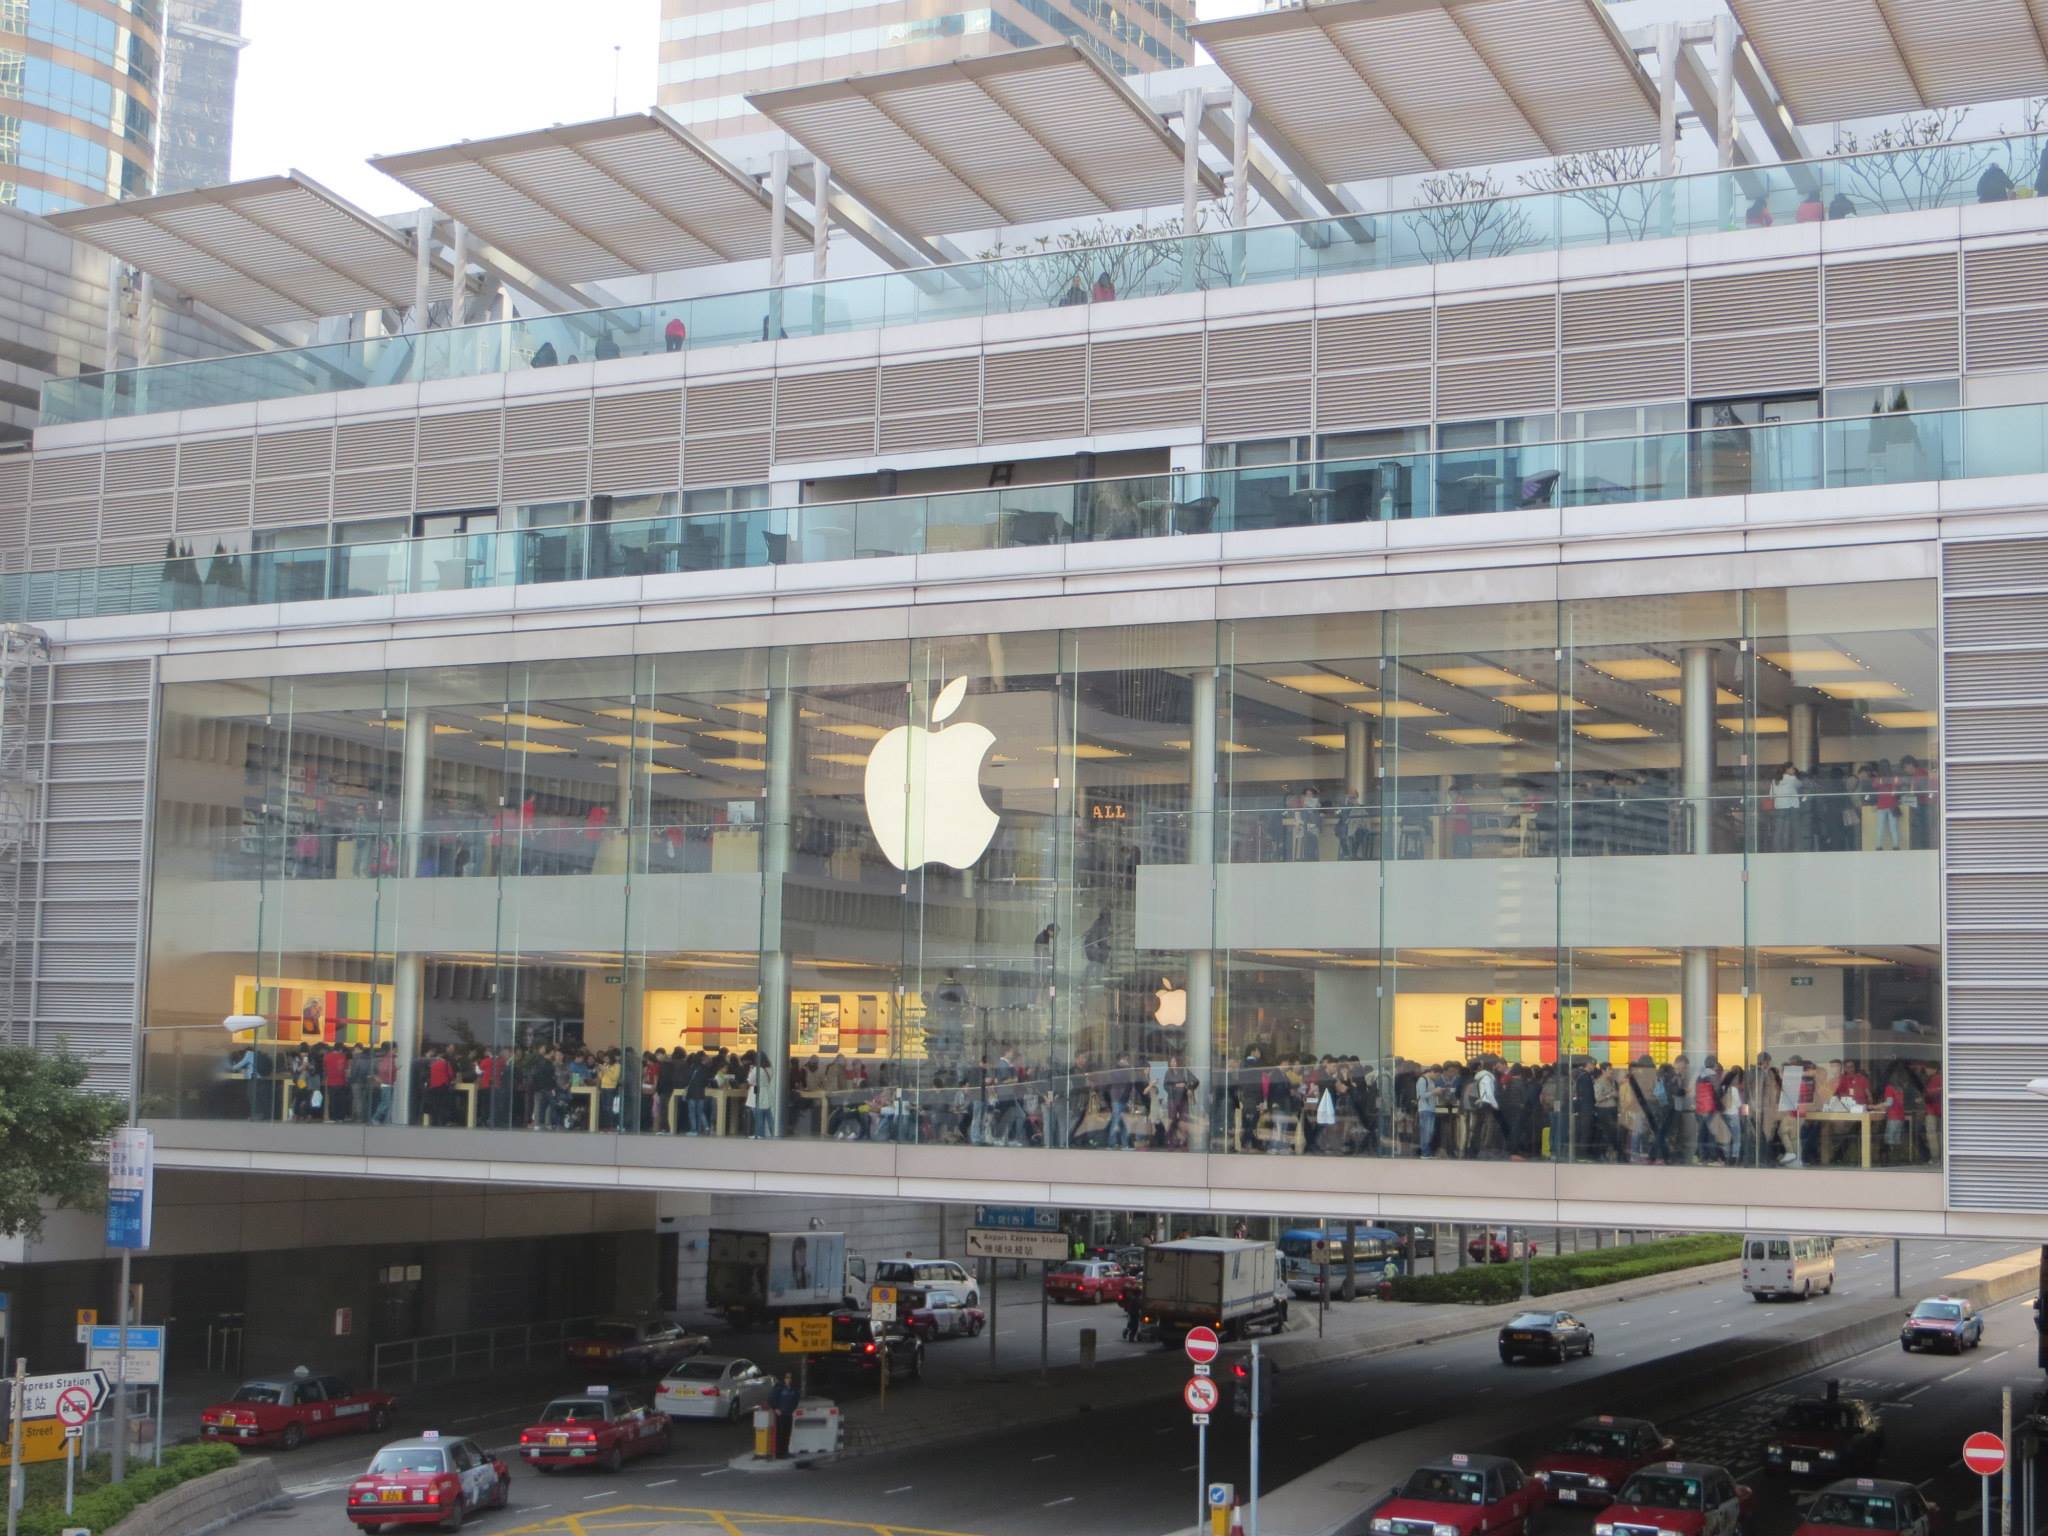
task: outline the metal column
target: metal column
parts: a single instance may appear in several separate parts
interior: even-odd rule
[[[1197,670],[1192,676],[1192,709],[1189,775],[1188,862],[1213,889],[1213,864],[1218,831],[1215,814],[1217,765],[1217,670],[1212,667]],[[1198,1085],[1190,1100],[1190,1151],[1210,1149],[1215,1129],[1202,1107],[1225,1102],[1213,1077],[1214,1003],[1213,948],[1191,951],[1187,958],[1187,1017],[1184,1059],[1186,1070]],[[1206,1136],[1200,1149],[1193,1143],[1198,1131]]]
[[[425,206],[416,212],[414,238],[415,271],[413,315],[409,330],[416,333],[427,330],[427,318],[430,302],[431,262],[433,239],[434,209]]]
[[[1709,645],[1684,646],[1681,653],[1681,772],[1683,803],[1677,824],[1681,829],[1681,851],[1698,856],[1712,852],[1713,800],[1715,757],[1716,648]],[[1682,1045],[1695,1071],[1714,1050],[1716,993],[1715,980],[1715,951],[1709,947],[1686,947],[1682,960]]]
[[[114,372],[120,366],[120,305],[124,268],[120,259],[110,256],[108,260],[107,293],[104,314],[103,358],[105,371]]]
[[[1204,110],[1203,93],[1198,87],[1184,92],[1182,109],[1183,159],[1181,238],[1182,291],[1194,291],[1197,286],[1197,250],[1194,239],[1196,230],[1200,189],[1200,147],[1201,125]]]
[[[1373,746],[1370,721],[1360,718],[1346,721],[1344,773],[1346,792],[1356,797],[1361,805],[1370,799],[1373,776]]]
[[[452,232],[450,302],[447,325],[451,328],[459,327],[464,324],[464,309],[467,296],[467,268],[469,259],[466,226],[459,221],[453,221]]]
[[[17,1018],[17,987],[24,947],[32,945],[33,924],[23,905],[23,874],[34,856],[41,771],[33,738],[33,703],[39,669],[47,684],[49,655],[46,635],[24,624],[0,625],[0,896],[6,903],[0,914],[0,983],[6,986],[3,1017],[6,1027],[0,1039],[18,1045],[34,1044],[32,1009]]]
[[[1678,55],[1682,45],[1676,22],[1665,22],[1657,28],[1659,144],[1659,177],[1671,177],[1678,173]]]
[[[420,953],[406,953],[397,947],[404,939],[394,937],[392,1017],[393,1075],[390,1123],[403,1126],[414,1123],[418,1106],[412,1102],[413,1063],[419,1052],[421,1019],[424,1005],[424,958]],[[418,871],[424,829],[432,726],[427,709],[409,708],[405,711],[400,813],[400,878],[411,879]]]
[[[1803,775],[1810,775],[1815,770],[1818,760],[1818,747],[1816,709],[1811,703],[1794,703],[1788,711],[1788,748],[1790,762]]]
[[[831,210],[832,183],[830,166],[820,160],[813,167],[814,191],[813,218],[814,235],[813,246],[812,275],[814,281],[822,281],[827,275]]]
[[[793,767],[798,719],[796,700],[786,670],[770,693],[765,724],[768,740],[766,748],[765,822],[761,836],[762,876],[760,986],[757,1049],[768,1071],[765,1109],[775,1117],[774,1134],[788,1134],[775,1109],[793,1102],[783,1091],[784,1074],[789,1071],[789,958],[783,943],[783,888],[790,861],[793,808]]]

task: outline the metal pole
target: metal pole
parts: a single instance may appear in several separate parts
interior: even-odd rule
[[[1194,240],[1200,191],[1200,146],[1201,124],[1204,111],[1202,90],[1198,86],[1184,92],[1182,113],[1183,145],[1182,223],[1182,290],[1192,292],[1198,287],[1196,244]]]
[[[64,1511],[67,1516],[73,1513],[75,1484],[75,1454],[76,1440],[70,1433],[67,1425],[65,1445],[65,1482]]]
[[[1207,1497],[1206,1468],[1206,1450],[1207,1424],[1197,1424],[1198,1444],[1198,1515],[1196,1529],[1198,1533],[1203,1531],[1209,1523]]]
[[[1041,1314],[1041,1380],[1045,1379],[1049,1372],[1049,1302],[1046,1294],[1045,1279],[1048,1268],[1046,1261],[1040,1261],[1041,1284],[1040,1288]]]
[[[1260,1400],[1261,1360],[1259,1342],[1253,1341],[1251,1345],[1251,1363],[1252,1409],[1250,1439],[1250,1474],[1249,1513],[1247,1536],[1259,1536],[1260,1433]]]
[[[1657,32],[1659,143],[1659,177],[1671,177],[1677,173],[1678,114],[1677,101],[1677,72],[1680,43],[1677,23],[1660,24]]]
[[[16,1536],[19,1505],[22,1497],[23,1424],[25,1405],[25,1359],[17,1357],[13,1379],[9,1389],[11,1395],[10,1432],[10,1460],[8,1470],[6,1536]]]
[[[112,372],[119,368],[120,302],[123,272],[123,265],[118,258],[109,256],[107,278],[108,288],[104,316],[103,352],[105,371]]]
[[[467,269],[469,262],[466,225],[454,220],[452,234],[451,277],[451,292],[448,325],[450,329],[462,326],[467,295]]]
[[[2000,1478],[2000,1536],[2012,1536],[2012,1490],[2013,1478],[2012,1393],[2009,1387],[2001,1392],[2002,1404],[2001,1437],[2006,1448],[2004,1469]]]
[[[815,199],[813,211],[814,236],[812,266],[813,281],[822,281],[827,275],[831,210],[832,179],[829,165],[819,160],[813,167]]]
[[[1356,1257],[1357,1223],[1355,1220],[1346,1222],[1346,1275],[1344,1293],[1344,1299],[1348,1302],[1356,1300]]]
[[[1895,1299],[1902,1297],[1902,1270],[1901,1241],[1896,1239],[1893,1242],[1893,1257],[1894,1261],[1893,1270],[1894,1295]]]
[[[1525,1231],[1520,1240],[1522,1265],[1521,1288],[1522,1298],[1526,1300],[1532,1296],[1531,1261],[1531,1244]]]
[[[988,1264],[989,1282],[988,1286],[989,1306],[989,1365],[992,1372],[997,1365],[997,1342],[1000,1287],[999,1264],[992,1259]]]
[[[116,1371],[113,1388],[115,1397],[114,1434],[110,1480],[117,1484],[125,1480],[129,1423],[126,1375],[127,1341],[130,1322],[130,1293],[131,1251],[125,1248],[121,1251],[118,1278]],[[133,1105],[131,1100],[131,1125],[133,1121]]]
[[[433,241],[433,208],[429,206],[418,210],[415,217],[414,252],[415,259],[414,308],[413,322],[409,329],[416,333],[427,330],[427,314],[430,302],[431,264]]]
[[[1992,1478],[1987,1475],[1980,1478],[1982,1492],[1981,1503],[1981,1536],[1991,1536]]]

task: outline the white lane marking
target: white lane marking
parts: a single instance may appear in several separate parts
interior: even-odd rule
[[[616,1494],[617,1490],[606,1490],[581,1497],[583,1502],[588,1502],[603,1498],[610,1497]]]
[[[1034,1463],[1048,1461],[1056,1458],[1056,1453],[1049,1453],[1032,1458]]]
[[[901,1486],[885,1490],[885,1495],[892,1495],[912,1490],[913,1485],[901,1485]]]
[[[731,1470],[729,1467],[722,1467],[699,1474],[701,1478],[708,1478],[712,1476],[720,1475]]]
[[[1187,1471],[1195,1470],[1199,1467],[1200,1463],[1194,1463],[1178,1468],[1177,1471],[1183,1473]]]
[[[1056,1500],[1045,1503],[1042,1507],[1049,1508],[1057,1507],[1074,1502],[1074,1496],[1068,1496]]]
[[[644,1486],[648,1488],[653,1488],[674,1485],[679,1479],[671,1478],[647,1483]]]

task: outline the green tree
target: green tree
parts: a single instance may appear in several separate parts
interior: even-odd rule
[[[122,1102],[87,1089],[88,1064],[69,1053],[0,1045],[0,1236],[40,1237],[46,1204],[94,1210],[105,1202],[102,1144],[127,1117]]]

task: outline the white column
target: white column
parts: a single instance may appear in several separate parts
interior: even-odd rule
[[[814,234],[812,268],[813,281],[823,280],[827,275],[830,226],[830,205],[832,186],[830,167],[820,160],[814,164],[813,173],[815,195],[813,216]]]
[[[764,319],[762,340],[778,340],[784,329],[784,296],[782,286],[786,280],[786,250],[788,182],[788,151],[785,147],[771,153],[770,167],[771,223],[770,235],[768,312]]]
[[[467,245],[467,228],[461,221],[452,221],[452,241],[450,299],[448,324],[451,329],[464,324],[463,314],[467,293],[467,268],[469,259]]]
[[[1233,228],[1242,229],[1248,221],[1249,205],[1250,103],[1243,91],[1234,91],[1232,99],[1232,168],[1230,188],[1230,221]]]
[[[1685,830],[1685,852],[1702,856],[1712,853],[1713,798],[1715,757],[1716,648],[1698,644],[1681,650],[1681,775],[1684,806],[1680,824]],[[1686,947],[1682,959],[1682,1044],[1695,1072],[1714,1051],[1716,998],[1715,952],[1711,947]]]
[[[1373,751],[1370,720],[1357,718],[1346,722],[1345,745],[1345,787],[1347,792],[1356,795],[1361,803],[1368,802],[1372,795]]]
[[[1215,813],[1217,762],[1216,720],[1218,683],[1214,667],[1197,670],[1192,677],[1192,706],[1189,790],[1188,861],[1202,888],[1212,890],[1214,854],[1218,832]],[[1183,1063],[1199,1085],[1191,1103],[1191,1138],[1198,1133],[1209,1138],[1190,1150],[1212,1150],[1217,1126],[1211,1125],[1207,1107],[1219,1102],[1220,1084],[1214,1081],[1214,949],[1204,948],[1187,954],[1187,1020]]]
[[[104,313],[103,366],[109,373],[120,367],[119,337],[120,305],[123,271],[123,265],[119,259],[109,256],[107,270],[107,295]]]
[[[1734,167],[1737,136],[1735,117],[1737,33],[1733,16],[1725,13],[1714,17],[1716,115],[1722,129],[1717,144],[1717,165],[1723,169]]]
[[[1817,766],[1818,758],[1817,724],[1815,706],[1810,703],[1794,703],[1788,711],[1788,745],[1789,759],[1802,775],[1811,774]]]
[[[415,261],[414,310],[410,331],[423,333],[427,328],[427,317],[430,300],[431,262],[433,235],[434,210],[428,206],[417,211],[415,222]]]
[[[1678,166],[1678,92],[1677,77],[1679,52],[1681,45],[1678,24],[1667,21],[1658,27],[1657,35],[1660,148],[1659,175],[1667,178],[1676,174]]]
[[[768,1067],[771,1111],[788,1103],[786,1074],[790,1071],[789,1030],[790,959],[783,946],[783,889],[790,862],[794,797],[793,774],[798,718],[795,695],[783,675],[770,695],[765,725],[768,737],[764,826],[761,832],[762,889],[760,943],[760,999],[758,1011],[757,1049]],[[775,1114],[775,1134],[790,1134],[781,1114]]]
[[[401,947],[407,942],[402,921],[394,931],[392,1043],[394,1073],[391,1124],[410,1125],[417,1119],[417,1108],[412,1101],[412,1064],[419,1052],[424,992],[424,957]],[[410,707],[405,714],[400,805],[400,879],[411,880],[418,872],[426,812],[429,751],[432,739],[431,721],[427,710]]]
[[[146,272],[142,274],[136,324],[136,360],[138,366],[147,366],[153,360],[154,278]]]

